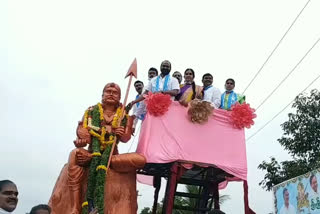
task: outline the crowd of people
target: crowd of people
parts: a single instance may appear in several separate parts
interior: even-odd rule
[[[178,101],[182,106],[188,106],[188,103],[195,99],[203,100],[210,103],[215,108],[219,108],[227,110],[231,110],[232,105],[238,102],[242,104],[245,100],[245,96],[243,96],[234,92],[235,84],[235,79],[230,78],[225,81],[225,91],[222,93],[213,83],[213,74],[207,73],[202,76],[202,87],[194,82],[195,74],[193,68],[187,68],[183,75],[178,71],[176,71],[170,76],[171,68],[171,64],[167,59],[160,64],[160,75],[155,67],[151,67],[148,72],[148,84],[145,86],[142,80],[137,80],[134,84],[137,94],[135,100],[130,103],[133,109],[133,114],[136,118],[134,123],[134,127],[137,124],[138,120],[143,120],[146,113],[145,103],[142,101],[146,98],[144,95],[149,92],[156,93],[161,93],[170,95],[172,100]]]

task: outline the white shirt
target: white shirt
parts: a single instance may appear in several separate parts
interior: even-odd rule
[[[203,101],[205,101],[210,102],[213,107],[215,108],[219,108],[221,104],[221,93],[219,89],[213,86],[211,87],[206,90],[204,90],[204,94]]]
[[[138,103],[134,104],[134,106],[132,108],[132,114],[136,117],[133,122],[133,128],[135,128],[138,122],[139,118],[141,118],[143,114],[144,115],[145,115],[147,111],[146,110],[146,105],[144,101],[140,101],[142,102],[139,102],[139,106],[137,105]]]
[[[288,207],[288,209],[284,204],[283,206],[280,210],[280,214],[296,214],[296,210],[290,203]]]
[[[4,210],[1,208],[0,209],[0,214],[9,214],[11,213]]]
[[[320,200],[320,198],[319,189],[318,192],[316,192],[311,188],[310,194],[309,197],[310,199],[314,198],[315,200],[318,196]]]
[[[178,80],[176,78],[169,76],[168,84],[167,89],[168,90],[172,90],[176,89],[180,91],[180,86]],[[151,92],[155,92],[157,81],[157,77],[155,77],[150,80],[146,89],[146,90]],[[165,80],[166,76],[162,78],[160,74],[159,77],[160,77],[159,82],[159,91],[163,91]]]

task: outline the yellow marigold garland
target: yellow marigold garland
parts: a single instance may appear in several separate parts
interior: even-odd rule
[[[101,169],[105,170],[106,171],[107,171],[107,167],[104,165],[99,165],[96,169],[97,171]]]
[[[86,110],[84,115],[83,126],[85,128],[89,127],[88,126],[88,110]]]
[[[106,129],[105,127],[102,127],[101,131],[100,142],[101,142],[105,141]]]
[[[115,136],[111,135],[110,134],[109,139],[110,140],[106,141],[105,140],[101,141],[101,143],[100,150],[103,151],[107,145],[113,144],[115,141],[114,137]]]
[[[90,164],[89,171],[88,185],[86,197],[86,201],[83,204],[82,214],[88,214],[88,206],[92,206],[92,202],[96,208],[98,208],[99,212],[103,213],[104,207],[104,191],[105,179],[106,173],[108,169],[106,166],[111,153],[112,144],[116,142],[115,132],[107,133],[106,129],[103,125],[104,118],[102,105],[99,102],[97,105],[90,108],[85,112],[84,121],[86,121],[87,127],[92,137],[92,147],[93,151],[92,155],[93,157]],[[125,127],[129,117],[125,110],[124,113],[125,115],[123,119],[121,114],[122,108],[118,107],[114,116],[111,124],[113,129],[118,127],[120,125]]]
[[[118,108],[115,115],[114,116],[112,123],[112,127],[115,128],[119,127],[118,126],[118,121],[120,120],[121,114],[121,107],[118,107]]]
[[[86,201],[82,203],[82,207],[88,206],[88,201]]]
[[[103,108],[102,107],[101,103],[96,104],[98,105],[99,109],[100,116],[100,120],[104,120]]]
[[[96,152],[92,153],[92,156],[101,156],[101,153],[99,152]]]
[[[91,129],[89,132],[91,135],[100,139],[101,135],[100,135],[93,130]]]

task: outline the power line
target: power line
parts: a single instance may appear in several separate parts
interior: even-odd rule
[[[290,26],[279,41],[275,47],[271,52],[260,68],[252,79],[244,90],[242,94],[243,95],[258,75],[262,70],[269,60],[276,50],[288,33],[291,29],[292,27],[295,23],[304,10],[311,0],[308,0],[307,2],[298,14]]]
[[[282,84],[293,72],[301,63],[305,58],[317,44],[319,42],[320,38],[320,36],[317,40],[312,46],[298,62],[293,68],[285,77],[276,87],[264,100],[260,103],[256,109],[257,110],[270,98],[273,94]]]
[[[293,101],[294,103],[295,97],[291,102],[287,104],[284,108],[273,117],[259,129],[253,134],[248,138],[246,140],[247,142],[258,133],[263,129],[271,122],[279,115],[289,106],[290,106]],[[300,94],[304,92],[315,82],[320,78],[320,73],[304,90],[299,93]]]
[[[127,152],[128,154],[131,149],[134,143],[135,139],[137,135],[138,134],[134,135],[134,137],[130,146]],[[137,133],[139,133],[140,132],[141,124],[136,132]]]

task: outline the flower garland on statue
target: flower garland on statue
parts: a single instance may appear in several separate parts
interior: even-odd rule
[[[87,214],[90,209],[94,207],[98,209],[99,213],[104,213],[104,189],[106,178],[107,166],[109,158],[111,154],[112,146],[115,142],[115,132],[107,133],[105,127],[103,126],[104,122],[103,109],[101,103],[89,108],[84,114],[83,127],[88,129],[92,137],[91,143],[92,149],[92,158],[89,169],[89,175],[87,188],[86,199],[82,206],[82,214]],[[120,120],[122,116],[121,113],[121,105],[117,110],[112,122],[112,128],[117,128]],[[121,122],[121,126],[126,127],[127,122],[128,118],[127,109],[125,111],[125,116]]]

